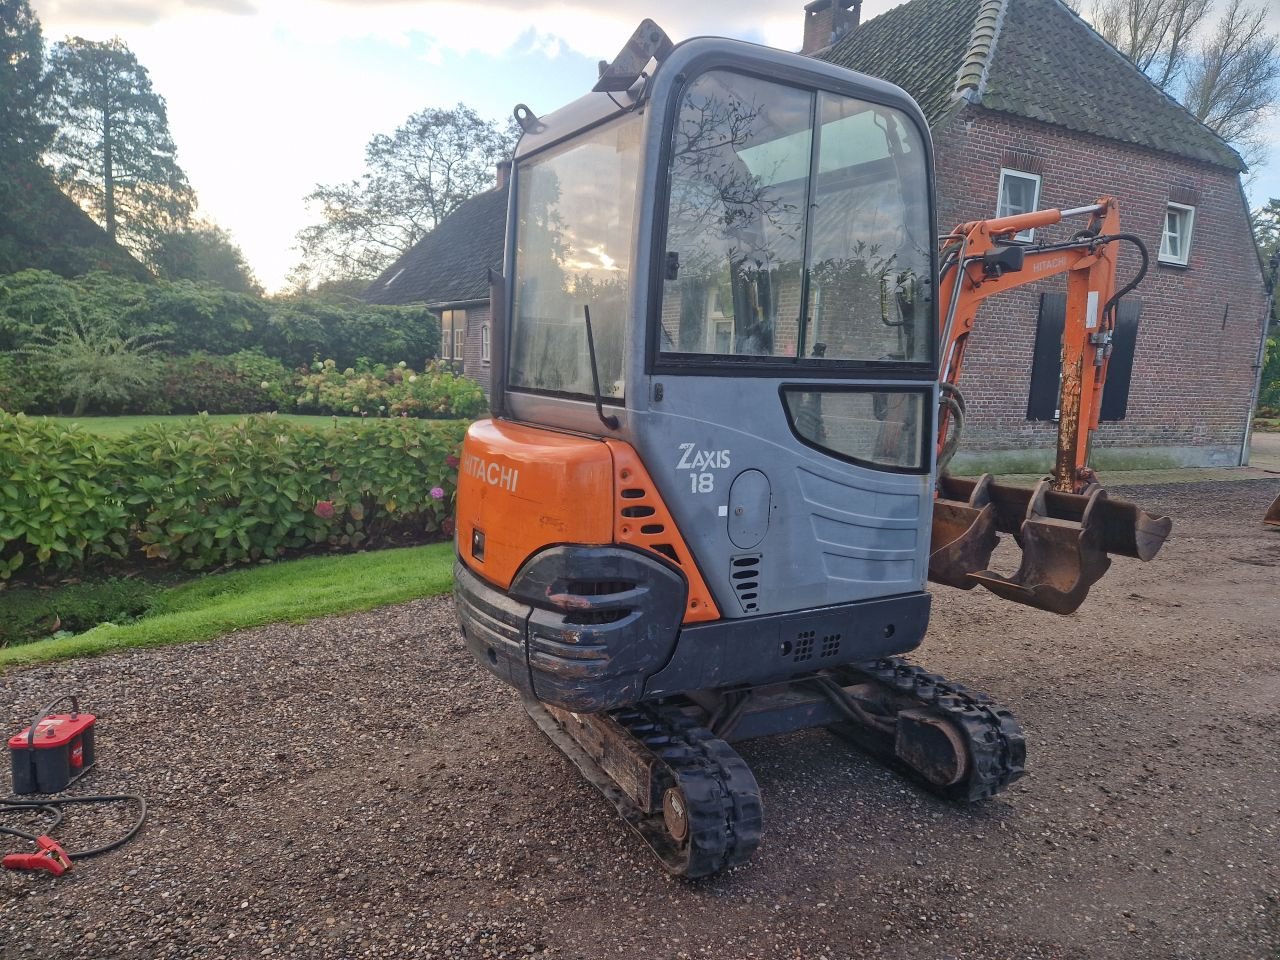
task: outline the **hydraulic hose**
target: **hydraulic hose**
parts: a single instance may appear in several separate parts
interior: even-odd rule
[[[1141,257],[1141,265],[1136,275],[1107,301],[1103,308],[1103,316],[1110,316],[1120,299],[1135,289],[1148,272],[1150,259],[1146,245],[1140,237],[1134,234],[1125,233],[1106,236],[1098,239],[1107,241],[1124,240],[1132,243],[1137,247]]]

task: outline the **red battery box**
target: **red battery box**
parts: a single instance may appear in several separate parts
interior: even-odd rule
[[[63,698],[53,702],[35,718],[30,726],[8,740],[12,766],[13,792],[19,795],[36,793],[50,794],[62,791],[90,770],[94,764],[94,715],[79,712],[77,698],[71,696],[72,712],[68,714],[55,714],[50,712]]]

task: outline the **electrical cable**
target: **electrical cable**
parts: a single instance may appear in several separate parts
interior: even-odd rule
[[[138,806],[138,815],[130,829],[122,836],[106,844],[82,850],[67,850],[67,855],[74,859],[86,859],[115,850],[134,838],[145,824],[148,812],[145,798],[136,794],[113,794],[26,801],[13,798],[0,798],[0,814],[17,813],[43,815],[52,819],[46,824],[43,834],[33,834],[17,828],[0,825],[0,832],[34,842],[42,835],[47,835],[61,824],[65,815],[62,808],[68,805],[131,802]]]

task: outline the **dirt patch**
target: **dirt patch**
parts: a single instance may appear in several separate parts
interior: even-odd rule
[[[804,958],[1090,958],[1275,958],[1280,947],[1280,772],[1280,568],[1253,560],[1274,557],[1280,533],[1258,525],[1276,483],[1216,483],[1123,490],[1128,497],[1175,516],[1175,537],[1155,563],[1119,560],[1082,610],[1066,619],[1009,605],[989,594],[938,589],[930,637],[914,658],[1011,706],[1027,730],[1029,775],[998,800],[965,810],[939,802],[819,731],[741,745],[764,791],[767,834],[753,862],[725,876],[693,884],[671,880],[525,718],[512,691],[489,679],[462,651],[448,600],[423,601],[371,613],[236,634],[214,643],[120,655],[7,674],[1,679],[6,729],[18,729],[35,706],[60,689],[79,689],[102,717],[93,791],[139,790],[154,802],[153,819],[139,840],[60,879],[0,874],[0,958],[323,957]],[[111,825],[77,811],[62,833],[71,844]]]

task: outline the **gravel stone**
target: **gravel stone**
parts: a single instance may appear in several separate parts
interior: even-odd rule
[[[130,652],[13,672],[0,677],[6,731],[16,731],[54,693],[74,690],[98,716],[98,768],[75,792],[141,791],[154,805],[146,831],[121,851],[79,864],[67,878],[0,872],[0,958],[529,958],[716,958],[720,960],[1030,960],[1273,960],[1280,952],[1280,723],[1280,533],[1258,524],[1276,483],[1255,481],[1151,487],[1115,492],[1175,517],[1174,538],[1150,565],[1120,558],[1080,612],[1066,618],[1010,605],[989,594],[937,588],[930,636],[913,658],[1010,706],[1027,730],[1029,775],[996,800],[965,809],[938,801],[819,730],[739,746],[764,791],[767,832],[753,861],[723,876],[693,883],[672,880],[524,716],[516,696],[471,661],[459,642],[451,602],[443,597],[366,613],[240,632],[210,643]],[[70,848],[114,835],[127,812],[72,810],[58,835]],[[1016,555],[1002,546],[996,568],[1010,570]]]

